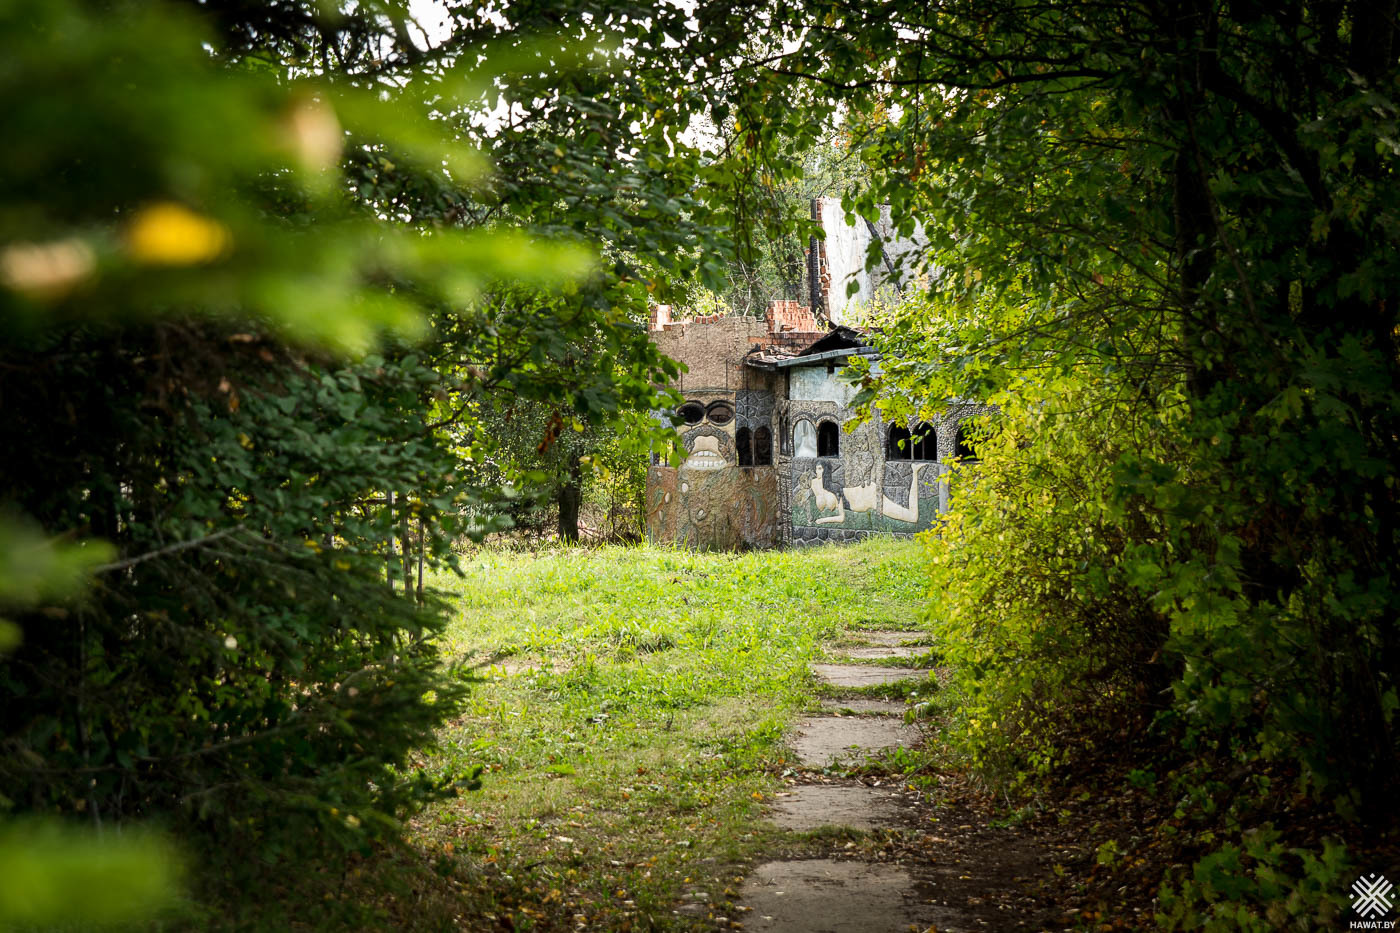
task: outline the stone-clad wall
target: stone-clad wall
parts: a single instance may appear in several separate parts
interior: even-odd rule
[[[735,316],[714,320],[672,324],[651,333],[652,340],[662,353],[686,364],[688,371],[682,374],[676,386],[681,392],[717,391],[733,391],[744,386],[748,370],[743,364],[744,357],[752,346],[751,338],[762,338],[767,332],[765,321]]]
[[[889,423],[875,417],[849,431],[843,427],[853,419],[855,413],[842,404],[826,401],[790,400],[780,405],[780,419],[790,434],[779,464],[780,509],[790,519],[783,531],[783,543],[797,546],[826,542],[850,542],[878,533],[906,537],[934,527],[940,513],[948,508],[948,488],[942,477],[954,457],[958,422],[990,411],[984,406],[954,403],[943,417],[934,421],[939,457],[938,461],[885,460]],[[842,425],[838,457],[798,457],[792,436],[803,419],[817,424],[828,419]]]
[[[654,320],[649,333],[653,342],[662,353],[685,364],[688,368],[674,387],[683,392],[712,390],[731,391],[751,384],[755,370],[744,365],[744,359],[751,350],[763,347],[779,347],[792,350],[804,347],[822,337],[826,331],[818,329],[807,308],[785,307],[794,303],[775,302],[766,319],[738,316],[719,316],[671,322],[669,318]]]
[[[654,463],[647,477],[647,532],[651,540],[705,549],[740,549],[856,540],[874,534],[906,536],[935,527],[939,515],[948,508],[948,488],[942,477],[954,457],[958,421],[987,412],[985,407],[956,403],[934,423],[939,456],[937,461],[885,460],[889,424],[877,418],[853,427],[855,414],[849,405],[855,391],[839,377],[844,359],[816,360],[803,366],[745,366],[750,351],[759,348],[782,361],[782,349],[806,349],[821,335],[804,330],[815,325],[808,310],[791,302],[775,304],[765,321],[735,316],[671,322],[669,308],[654,309],[650,334],[660,350],[690,367],[676,386],[685,398],[690,421],[679,428],[686,458],[679,468]],[[839,449],[835,456],[815,456],[816,450],[799,450],[793,436],[806,421],[814,433],[823,422],[838,426]],[[772,443],[772,465],[752,465],[750,455],[760,428],[768,428]]]

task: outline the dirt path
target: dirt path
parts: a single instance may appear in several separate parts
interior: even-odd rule
[[[781,848],[754,869],[740,889],[735,918],[716,918],[720,925],[760,933],[904,933],[911,930],[962,931],[1062,928],[1067,918],[1032,890],[1032,884],[1049,869],[1052,854],[1024,833],[991,827],[954,803],[934,803],[878,766],[881,757],[922,740],[918,727],[904,723],[904,703],[846,695],[851,690],[927,675],[927,670],[856,663],[862,661],[916,658],[928,650],[918,646],[922,632],[851,632],[843,642],[861,640],[860,646],[838,649],[850,663],[812,665],[814,672],[836,695],[822,704],[828,714],[802,720],[788,740],[801,765],[787,777],[788,789],[771,807],[770,818],[783,833]]]

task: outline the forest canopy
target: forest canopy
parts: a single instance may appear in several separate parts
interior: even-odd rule
[[[0,417],[8,440],[0,489],[0,817],[41,816],[93,827],[155,820],[219,855],[209,898],[235,900],[237,870],[273,870],[306,840],[352,849],[395,839],[416,807],[475,786],[476,771],[429,772],[412,758],[469,690],[435,643],[447,608],[423,578],[455,564],[456,545],[508,527],[524,500],[554,499],[566,540],[591,463],[631,472],[648,444],[667,445],[677,366],[646,339],[647,307],[705,291],[738,303],[788,284],[810,227],[793,192],[842,195],[851,220],[889,215],[930,238],[910,286],[878,319],[882,372],[856,370],[867,411],[913,418],[957,398],[994,405],[975,442],[979,465],[953,471],[954,507],[929,543],[930,622],[953,669],[944,736],[987,785],[1030,794],[1108,750],[1173,775],[1194,868],[1162,880],[1163,924],[1192,929],[1231,910],[1261,925],[1286,891],[1334,884],[1343,833],[1367,845],[1393,831],[1398,768],[1400,361],[1400,69],[1395,0],[1257,3],[827,2],[442,4],[443,27],[429,33],[402,2],[7,0],[0,2],[0,92],[8,138],[0,154]],[[65,830],[38,823],[0,832],[0,860],[41,837],[63,852]],[[1325,897],[1292,901],[1298,924],[1325,921]]]

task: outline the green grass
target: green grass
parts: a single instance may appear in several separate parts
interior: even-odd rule
[[[445,883],[431,895],[420,894],[412,925],[485,929],[713,929],[705,913],[723,912],[737,877],[768,841],[760,820],[761,801],[769,799],[789,761],[781,736],[818,693],[808,668],[827,642],[850,628],[914,629],[922,598],[920,548],[907,542],[873,540],[852,547],[742,554],[701,554],[657,548],[555,549],[532,553],[478,549],[463,560],[466,579],[438,579],[458,606],[444,646],[463,668],[483,677],[462,717],[445,730],[426,764],[443,770],[485,765],[484,787],[429,810],[415,825],[416,843],[435,858]],[[714,910],[678,917],[672,911],[685,893],[705,895]]]

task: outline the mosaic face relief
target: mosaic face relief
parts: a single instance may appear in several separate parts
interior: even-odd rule
[[[647,531],[651,539],[703,550],[725,550],[772,546],[776,541],[777,478],[772,470],[708,469],[695,470],[652,467],[648,474],[648,498]]]
[[[647,530],[651,539],[701,549],[736,549],[771,546],[777,542],[776,524],[777,480],[772,470],[740,469],[735,437],[739,403],[748,399],[690,399],[676,410],[685,423],[678,428],[687,454],[678,469],[656,465],[647,474]],[[766,409],[771,412],[771,395]]]
[[[734,407],[731,402],[722,399],[713,401],[707,405],[699,401],[689,401],[679,407],[677,412],[685,421],[682,436],[688,455],[681,468],[687,470],[717,470],[737,462],[732,431]]]

